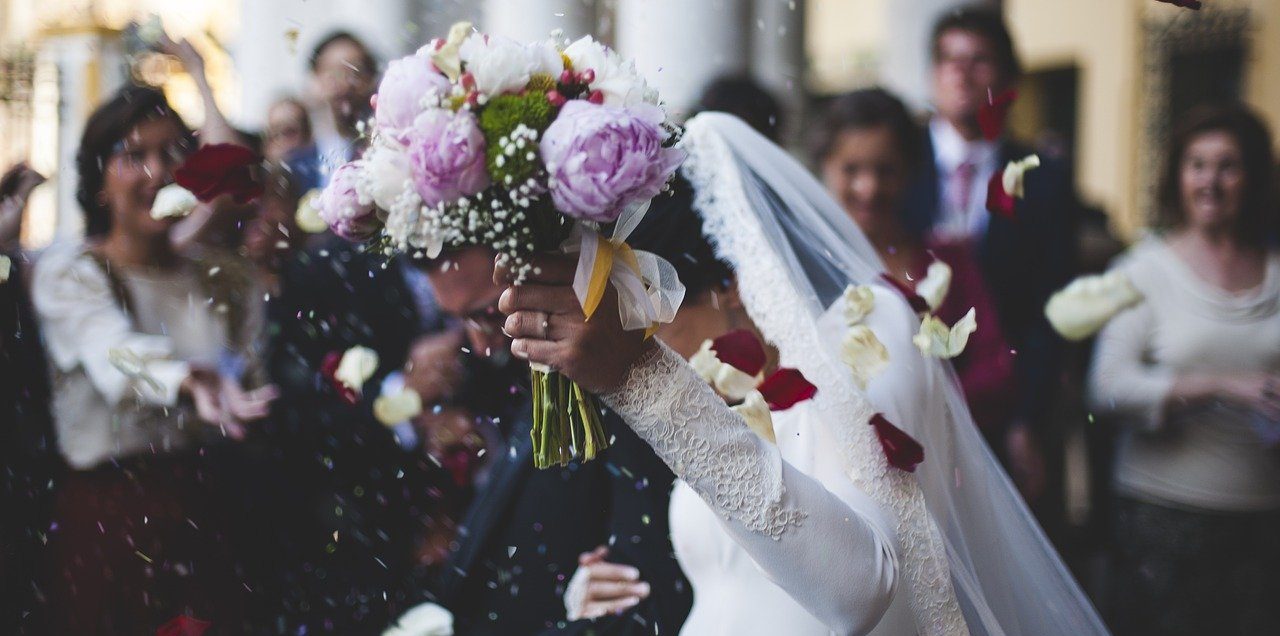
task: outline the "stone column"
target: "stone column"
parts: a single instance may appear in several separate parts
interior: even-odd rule
[[[748,72],[751,59],[747,29],[752,0],[618,0],[616,18],[616,48],[621,54],[635,59],[639,70],[661,93],[667,105],[675,115],[687,114],[707,82],[722,74]]]
[[[778,98],[784,110],[784,136],[800,129],[805,101],[804,79],[805,63],[804,0],[754,0],[750,42],[751,56],[751,74]]]
[[[82,29],[62,29],[42,34],[37,55],[39,65],[56,69],[57,102],[56,205],[55,240],[78,238],[83,230],[83,215],[75,194],[78,181],[75,159],[87,117],[118,88],[124,85],[127,71],[119,41],[119,34],[113,31],[87,27]]]
[[[595,4],[593,0],[485,0],[479,29],[489,34],[505,36],[520,41],[535,41],[547,38],[552,31],[560,29],[566,38],[576,38],[591,32],[595,16]]]

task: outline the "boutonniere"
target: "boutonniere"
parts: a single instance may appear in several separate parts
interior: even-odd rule
[[[1008,219],[1013,219],[1015,212],[1015,200],[1025,198],[1025,187],[1024,183],[1026,173],[1040,166],[1040,158],[1033,154],[1022,159],[1009,162],[1004,169],[993,174],[988,184],[988,189],[986,206],[989,212]]]
[[[770,412],[786,410],[798,403],[813,398],[818,390],[796,368],[780,368],[765,378],[763,374],[767,359],[763,345],[754,333],[746,330],[735,330],[712,340],[704,341],[700,349],[689,361],[696,372],[727,400],[736,403],[731,408],[741,416],[752,430],[765,439],[776,443]]]

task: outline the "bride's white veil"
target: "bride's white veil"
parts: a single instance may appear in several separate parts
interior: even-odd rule
[[[819,389],[819,408],[833,414],[845,466],[854,482],[899,518],[902,576],[921,634],[965,633],[960,616],[971,634],[1106,635],[1105,627],[1046,538],[976,428],[948,363],[926,358],[913,362],[911,381],[921,382],[923,399],[894,405],[894,423],[922,443],[926,458],[913,475],[888,467],[868,419],[873,409],[839,358],[839,346],[819,326],[849,284],[876,284],[884,268],[871,244],[813,176],[787,153],[732,116],[706,112],[688,121],[683,146],[690,155],[682,171],[695,189],[694,204],[718,256],[734,267],[742,300],[756,324],[781,353],[783,364],[799,368]]]

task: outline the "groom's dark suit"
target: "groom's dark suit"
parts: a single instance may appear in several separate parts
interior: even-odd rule
[[[1016,364],[1019,387],[1014,414],[1034,424],[1044,420],[1058,386],[1064,345],[1047,321],[1043,309],[1048,297],[1067,283],[1075,270],[1073,191],[1066,168],[1059,162],[1046,157],[1041,167],[1026,174],[1025,198],[1016,201],[1013,219],[991,214],[984,234],[978,237],[975,245],[983,277],[993,295],[1006,336],[1017,351]],[[924,158],[916,181],[908,191],[904,219],[911,231],[926,237],[943,213],[935,148],[929,135],[925,135]],[[998,167],[1031,154],[1033,150],[1010,141],[1000,142]]]
[[[611,412],[605,422],[612,446],[591,462],[544,470],[535,469],[532,464],[529,405],[526,400],[513,410],[516,416],[507,432],[509,448],[493,468],[488,485],[479,492],[459,530],[458,546],[437,587],[438,601],[454,612],[457,633],[491,635],[562,634],[676,634],[688,613],[693,596],[675,560],[670,541],[668,506],[673,476],[654,452]],[[624,614],[593,621],[565,622],[562,594],[577,565],[577,556],[602,544],[611,545],[608,561],[635,566],[652,588],[650,597]]]

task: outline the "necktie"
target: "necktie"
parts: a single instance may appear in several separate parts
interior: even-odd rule
[[[956,167],[951,176],[951,185],[953,217],[956,221],[956,229],[962,233],[966,233],[970,225],[969,220],[973,178],[976,172],[976,167],[974,163],[967,159]]]

